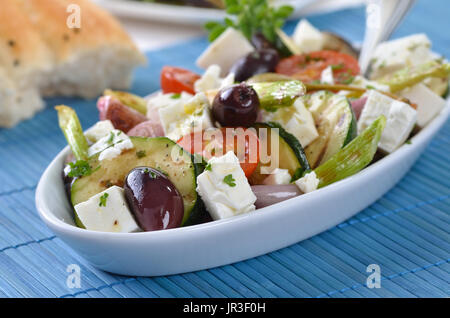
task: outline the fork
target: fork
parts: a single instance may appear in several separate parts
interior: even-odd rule
[[[392,34],[414,4],[416,0],[368,0],[366,8],[366,25],[364,41],[362,45],[359,58],[359,63],[361,68],[361,72],[364,76],[367,72],[370,64],[371,57],[376,47],[379,43],[388,40]]]

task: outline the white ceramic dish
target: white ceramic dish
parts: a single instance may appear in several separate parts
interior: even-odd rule
[[[164,22],[179,24],[202,25],[207,21],[216,20],[222,20],[225,16],[224,10],[209,8],[205,8],[189,6],[177,6],[168,4],[160,3],[143,2],[128,0],[93,0],[98,4],[105,8],[115,15],[123,17],[139,19],[144,20]],[[276,0],[281,4],[288,4],[294,7],[295,11],[293,17],[297,16],[301,13],[301,9],[316,0]]]
[[[153,232],[131,233],[109,233],[88,231],[74,226],[72,215],[72,209],[66,196],[61,175],[64,159],[70,149],[67,147],[59,153],[43,174],[36,190],[36,205],[42,219],[55,234],[93,265],[103,270],[124,275],[150,276],[174,274],[210,268],[227,264],[258,256],[287,246],[308,238],[332,227],[351,217],[375,201],[397,183],[410,168],[440,128],[445,124],[450,112],[450,106],[448,102],[441,113],[424,129],[413,138],[410,144],[406,144],[393,153],[353,176],[318,190],[256,211],[252,213],[218,221],[187,227]]]

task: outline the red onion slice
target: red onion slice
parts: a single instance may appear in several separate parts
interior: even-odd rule
[[[301,190],[294,184],[290,184],[286,185],[255,185],[251,187],[253,192],[257,198],[255,205],[257,209],[272,205],[297,196],[302,194]]]

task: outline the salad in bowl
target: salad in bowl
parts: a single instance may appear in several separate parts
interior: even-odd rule
[[[215,22],[208,24],[211,44],[197,60],[197,65],[205,70],[202,74],[174,66],[164,66],[161,72],[161,90],[144,98],[125,92],[107,90],[98,100],[99,120],[94,126],[84,131],[74,110],[66,105],[57,106],[59,124],[71,149],[65,160],[62,176],[76,226],[91,231],[128,233],[166,230],[231,218],[240,215],[257,214],[259,209],[310,193],[356,174],[369,165],[395,152],[430,123],[445,107],[450,65],[431,51],[431,43],[425,34],[416,34],[380,44],[373,54],[370,72],[367,77],[360,73],[356,50],[347,42],[335,34],[319,31],[306,20],[299,22],[292,36],[288,36],[280,29],[284,20],[291,12],[285,7],[270,10],[257,22],[247,23],[250,12],[240,12],[235,20],[227,19],[223,24]]]

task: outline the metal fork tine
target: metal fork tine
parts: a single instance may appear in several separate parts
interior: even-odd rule
[[[366,19],[366,29],[364,41],[361,50],[359,61],[362,74],[366,74],[370,63],[371,56],[379,43],[388,39],[392,34],[414,4],[415,0],[370,0],[368,3]],[[375,17],[377,20],[375,25],[369,25],[369,21],[374,18],[369,11],[369,5],[376,9],[378,16]]]

